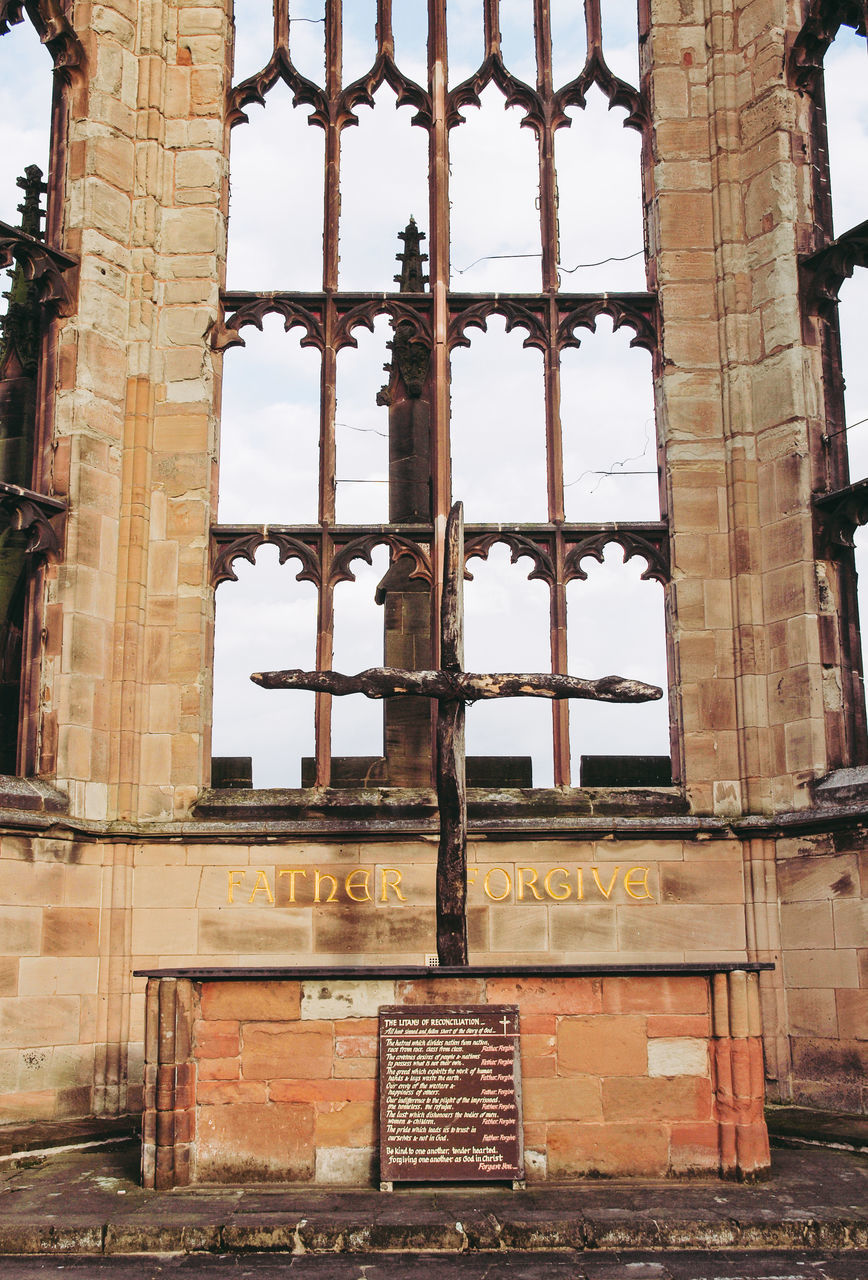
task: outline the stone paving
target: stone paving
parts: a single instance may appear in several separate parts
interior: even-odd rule
[[[0,1260],[0,1273],[21,1280],[55,1275],[81,1280],[94,1276],[112,1280],[192,1280],[281,1280],[289,1275],[290,1280],[417,1280],[424,1274],[427,1280],[864,1280],[868,1272],[868,1251],[834,1253],[762,1251],[736,1252],[605,1252],[594,1255],[549,1251],[533,1253],[432,1254],[428,1253],[288,1256],[284,1254],[177,1255],[155,1258],[136,1256],[58,1258],[36,1257]]]
[[[402,1188],[391,1194],[371,1190],[329,1191],[268,1185],[202,1188],[164,1193],[143,1190],[138,1181],[139,1144],[120,1140],[115,1145],[76,1151],[36,1152],[0,1162],[0,1255],[246,1254],[344,1255],[422,1251],[461,1256],[466,1263],[473,1254],[563,1250],[596,1254],[622,1250],[798,1251],[805,1266],[797,1274],[811,1276],[807,1256],[868,1251],[868,1158],[857,1153],[823,1149],[775,1149],[772,1180],[752,1185],[716,1181],[600,1180],[570,1187],[513,1192],[502,1188]],[[868,1278],[868,1264],[852,1273],[859,1280]]]

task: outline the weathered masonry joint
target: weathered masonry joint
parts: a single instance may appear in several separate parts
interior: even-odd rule
[[[618,1172],[757,1174],[765,1165],[762,1098],[862,1112],[868,1018],[868,748],[853,543],[868,518],[868,478],[850,472],[838,312],[841,287],[868,264],[866,221],[833,226],[823,62],[841,33],[866,45],[864,0],[732,0],[724,13],[700,0],[532,2],[523,25],[495,0],[480,0],[465,27],[447,0],[430,0],[412,21],[382,0],[368,30],[350,0],[325,0],[322,22],[297,22],[293,0],[278,0],[261,30],[224,0],[211,7],[0,1],[0,69],[13,27],[43,46],[52,95],[49,167],[20,175],[20,219],[0,222],[0,465],[0,1122],[145,1112],[145,1176],[155,1187],[236,1177],[235,1151],[263,1176],[336,1183],[376,1183],[377,1009],[401,1004],[515,1005],[522,1023],[526,1176],[552,1179]],[[590,1071],[582,1037],[613,1053],[611,1077]],[[642,1159],[629,1169],[617,1152],[642,1115]],[[291,1164],[277,1165],[265,1134],[285,1137]],[[648,704],[616,705],[612,675]],[[288,1074],[296,1043],[310,1075]],[[450,973],[420,973],[439,953]]]

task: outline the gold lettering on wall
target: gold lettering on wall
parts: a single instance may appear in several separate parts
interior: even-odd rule
[[[278,879],[289,875],[290,882],[288,902],[292,903],[296,903],[296,895],[295,878],[299,875],[306,877],[308,873],[306,869],[302,868],[284,868],[277,871]]]
[[[270,905],[274,905],[274,896],[269,883],[267,875],[264,869],[258,869],[256,872],[256,879],[252,891],[248,900],[248,904],[254,904],[257,893],[264,893]]]
[[[227,904],[232,905],[234,901],[234,890],[240,886],[246,873],[244,869],[228,869]]]
[[[382,867],[381,872],[381,885],[380,902],[388,903],[388,890],[390,889],[395,893],[396,899],[402,902],[408,901],[400,888],[402,876],[398,868]]]
[[[524,900],[526,887],[530,890],[537,901],[543,901],[542,896],[536,887],[538,875],[537,871],[530,867],[517,867],[518,900]]]
[[[249,905],[274,907],[325,905],[335,903],[373,904],[376,900],[381,904],[398,906],[409,901],[402,884],[402,871],[396,867],[355,867],[348,871],[342,867],[335,873],[313,867],[227,868],[226,899],[228,906],[240,901]],[[620,864],[588,867],[577,866],[572,870],[560,865],[550,868],[508,864],[488,867],[482,880],[478,879],[480,867],[468,869],[468,887],[474,887],[489,903],[496,904],[511,899],[514,891],[517,900],[553,904],[569,901],[655,901],[651,865],[634,865],[623,871]],[[590,870],[589,897],[585,893],[584,870]]]
[[[613,872],[607,888],[604,887],[600,879],[597,867],[592,868],[594,881],[604,898],[609,899],[615,884],[620,867],[616,866]]]
[[[636,866],[627,871],[624,878],[624,887],[629,896],[636,899],[654,899],[650,891],[648,885],[649,867]],[[641,886],[644,892],[640,893],[633,892],[633,883],[638,879]]]
[[[484,892],[489,899],[496,902],[502,901],[510,895],[512,886],[511,878],[508,872],[504,868],[498,867],[494,867],[487,872],[484,881]],[[504,877],[505,883],[504,893],[497,895],[492,891],[489,882],[491,877],[496,871]]]
[[[551,870],[546,874],[544,885],[546,895],[556,901],[566,900],[570,895],[571,891],[568,879],[562,882],[558,887],[559,891],[556,892],[551,883],[553,876],[560,875],[564,877],[568,877],[568,873],[565,868],[559,867]]]
[[[350,899],[355,902],[372,901],[370,890],[370,870],[360,868],[349,873],[345,879],[345,892]],[[356,896],[356,891],[360,891],[361,896]],[[356,882],[361,878],[361,883]]]
[[[321,903],[320,891],[324,881],[330,881],[331,887],[329,891],[329,895],[325,900],[326,904],[336,901],[338,882],[335,876],[329,873],[323,873],[315,868],[314,903]]]

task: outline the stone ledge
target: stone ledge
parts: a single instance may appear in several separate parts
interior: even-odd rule
[[[449,966],[373,965],[284,966],[246,965],[242,967],[195,966],[174,968],[137,969],[133,971],[133,977],[182,978],[197,981],[250,981],[327,979],[331,981],[342,979],[357,981],[368,979],[450,980],[455,978],[492,977],[507,977],[511,978],[542,977],[550,978],[580,976],[591,977],[626,976],[706,975],[719,973],[771,971],[776,967],[773,961],[675,961],[667,963],[606,963],[565,965],[540,963],[533,965],[522,964]]]
[[[204,791],[193,809],[196,817],[238,820],[263,819],[326,819],[368,823],[372,819],[388,817],[436,823],[437,804],[435,791],[428,789],[396,788],[333,788],[263,789],[215,789]],[[571,819],[599,817],[644,816],[649,818],[688,814],[688,803],[678,788],[467,788],[468,823],[483,825],[490,821]]]
[[[856,767],[844,768],[833,771],[813,784],[812,792],[815,803],[820,806],[850,806],[859,804],[868,805],[868,764]]]
[[[45,783],[27,782],[28,786],[43,787],[57,800],[57,809],[27,809],[16,796],[0,797],[0,831],[73,839],[160,842],[170,839],[234,843],[255,838],[274,839],[362,836],[403,838],[437,834],[438,824],[433,792],[397,790],[393,803],[383,803],[382,792],[363,792],[367,807],[361,806],[359,792],[336,792],[349,798],[349,809],[318,791],[316,804],[290,811],[280,806],[244,809],[243,799],[257,793],[239,790],[241,817],[216,801],[206,814],[215,792],[203,792],[194,813],[185,819],[144,821],[86,819],[67,814],[68,799]],[[627,804],[599,799],[594,812],[544,799],[564,793],[568,797],[582,792],[542,791],[542,811],[535,800],[513,803],[514,793],[507,793],[506,805],[479,803],[475,797],[469,820],[470,837],[485,835],[589,839],[610,836],[628,839],[722,839],[787,836],[868,827],[868,796],[856,803],[839,803],[836,798],[808,809],[725,818],[711,814],[693,814],[679,791],[662,789],[649,793],[661,801],[659,809],[645,805],[649,792],[638,790],[618,793],[629,796]],[[301,791],[276,793],[298,797]],[[228,790],[221,795],[232,798],[236,793]]]
[[[844,1147],[863,1152],[868,1151],[868,1116],[815,1110],[811,1108],[786,1105],[774,1105],[766,1107],[766,1119],[770,1137],[784,1141],[827,1146]]]
[[[91,1147],[130,1138],[137,1135],[140,1129],[140,1116],[126,1115],[112,1118],[87,1118],[65,1121],[39,1121],[26,1124],[13,1124],[0,1126],[0,1158],[11,1157],[37,1151],[41,1152],[59,1148],[74,1148]]]
[[[50,784],[39,779],[18,777],[14,775],[0,775],[0,809],[8,809],[51,814],[66,814],[69,808],[69,797]]]

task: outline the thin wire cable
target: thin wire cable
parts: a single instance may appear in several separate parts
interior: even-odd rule
[[[374,428],[362,428],[345,423],[336,421],[334,426],[349,429],[361,433],[372,433],[388,440],[388,433],[379,430]]]
[[[624,256],[611,256],[597,262],[587,263],[581,263],[572,268],[563,267],[561,264],[557,264],[557,270],[566,274],[571,274],[580,269],[589,268],[605,265],[611,262],[622,262],[630,260],[644,254],[644,248]]]
[[[658,470],[642,470],[626,469],[628,463],[639,460],[645,457],[649,446],[651,429],[654,424],[652,420],[646,420],[644,425],[645,431],[643,447],[640,453],[614,462],[610,470],[597,470],[585,469],[575,481],[564,484],[564,490],[577,484],[588,475],[595,475],[599,477],[629,475],[656,475]],[[594,494],[599,486],[600,481],[590,492]]]
[[[859,426],[868,423],[868,416],[844,426],[836,431],[825,434],[825,439],[831,439],[848,432]]]
[[[558,263],[556,269],[565,274],[572,274],[580,269],[597,267],[613,262],[624,262],[644,254],[644,248],[624,256],[611,256],[599,261],[586,263],[580,263],[569,269]],[[542,253],[513,253],[509,254],[499,254],[485,255],[477,259],[464,268],[456,268],[456,274],[463,274],[482,262],[492,260],[542,258]]]
[[[464,268],[460,269],[456,268],[456,274],[464,274],[475,266],[484,261],[493,260],[542,258],[542,253],[523,253],[519,254],[499,254],[485,255],[479,258]]]

